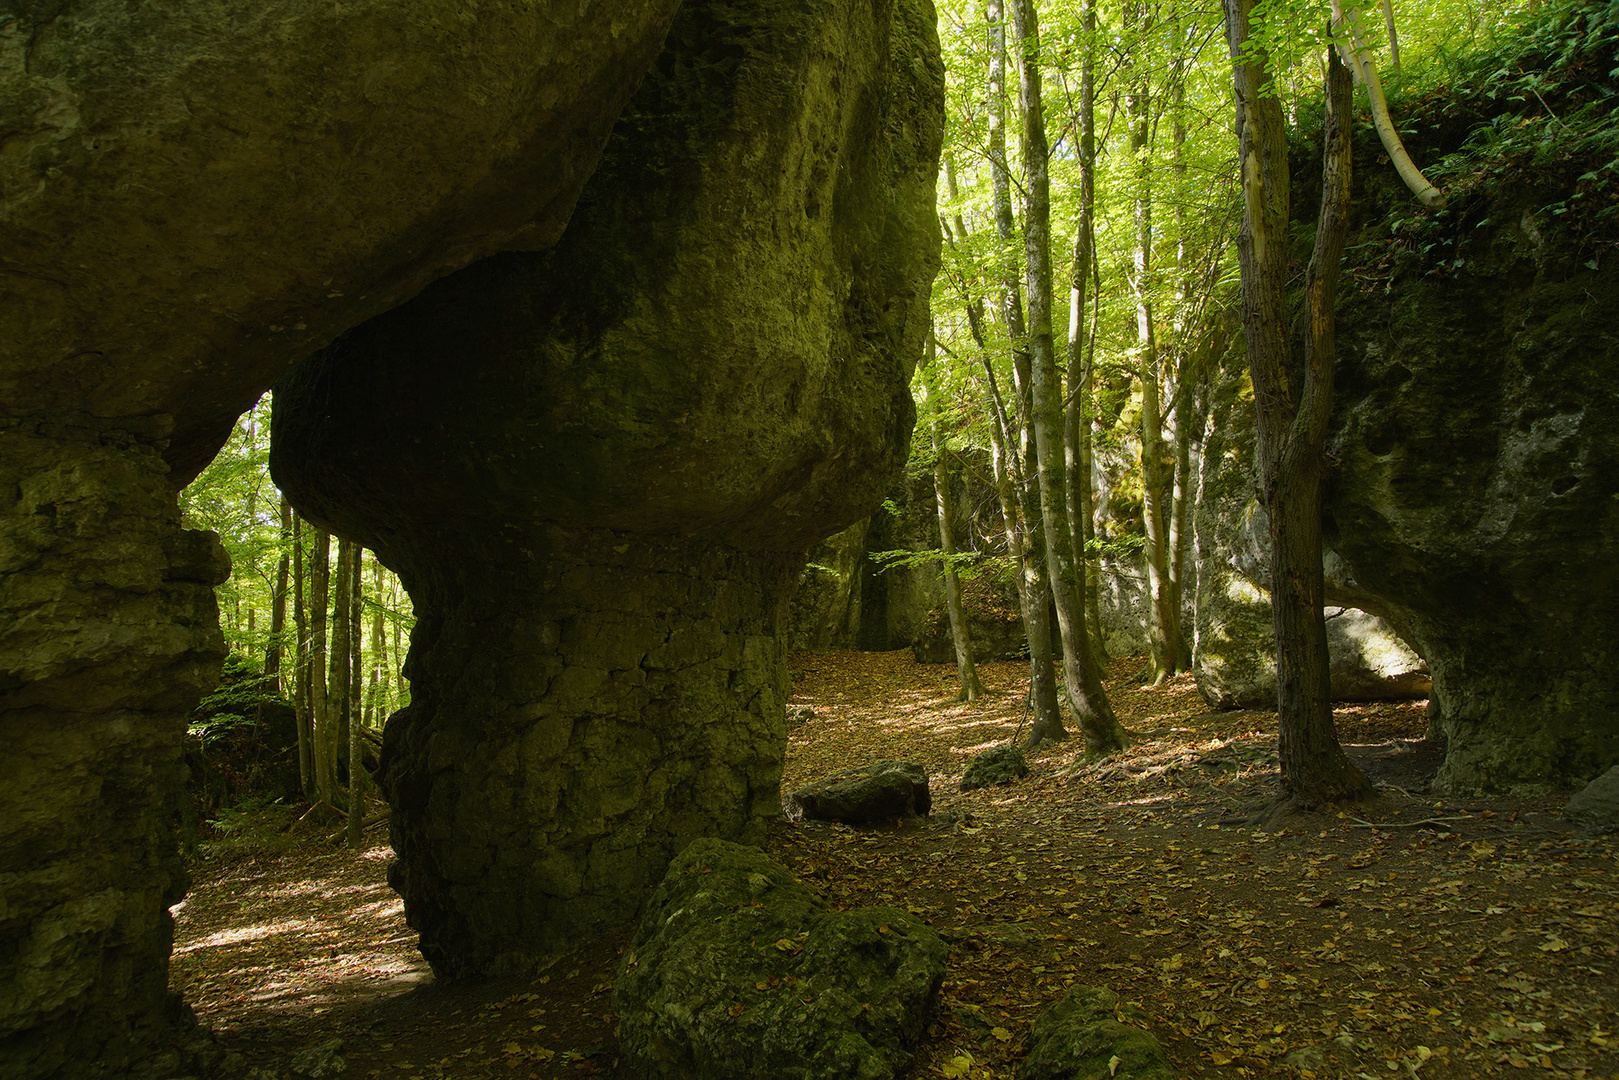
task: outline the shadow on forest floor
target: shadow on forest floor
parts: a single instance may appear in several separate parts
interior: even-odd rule
[[[1420,738],[1426,726],[1422,702],[1340,706],[1336,716],[1342,742],[1379,785],[1379,798],[1357,815],[1296,817],[1275,834],[1227,824],[1265,804],[1275,793],[1274,715],[1255,712],[1209,713],[1185,675],[1157,689],[1136,682],[1141,660],[1115,661],[1107,689],[1135,744],[1124,754],[1087,766],[1075,741],[1033,755],[1031,777],[1011,787],[956,791],[971,756],[1012,738],[1022,718],[1027,665],[983,665],[986,699],[957,705],[953,668],[917,665],[902,652],[795,656],[793,700],[818,714],[790,735],[784,789],[875,758],[904,757],[924,763],[933,779],[934,813],[927,826],[873,830],[780,823],[767,847],[834,905],[895,904],[927,918],[953,946],[941,1003],[912,1075],[924,1078],[971,1060],[970,1078],[1012,1077],[1033,1018],[1073,981],[1106,986],[1144,1007],[1180,1076],[1473,1078],[1531,1069],[1588,1080],[1619,1078],[1619,892],[1615,841],[1579,838],[1552,811],[1563,799],[1438,798],[1425,790],[1443,752]],[[583,949],[537,977],[478,983],[434,983],[383,879],[385,844],[353,857],[315,842],[294,849],[199,863],[193,897],[180,906],[172,982],[227,1045],[258,1062],[340,1038],[351,1076],[552,1078],[615,1073],[609,989],[624,935]]]

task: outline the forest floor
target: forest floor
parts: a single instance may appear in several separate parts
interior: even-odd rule
[[[1268,833],[1244,824],[1276,792],[1275,715],[1257,712],[1209,713],[1186,676],[1156,688],[1140,683],[1140,659],[1115,660],[1106,689],[1134,745],[1100,765],[1086,765],[1077,739],[1032,755],[1030,778],[1008,787],[958,792],[969,759],[1012,738],[1025,718],[1026,664],[983,665],[986,698],[956,704],[954,672],[898,653],[796,655],[793,704],[812,705],[817,716],[790,734],[784,790],[874,758],[904,757],[924,764],[933,780],[933,814],[926,825],[877,829],[780,824],[767,848],[834,905],[894,904],[924,917],[952,944],[949,974],[912,1077],[1012,1078],[1034,1018],[1075,982],[1108,987],[1143,1010],[1181,1077],[1460,1078],[1544,1075],[1619,1080],[1619,841],[1583,839],[1557,817],[1563,798],[1440,798],[1425,790],[1443,755],[1426,741],[1422,702],[1340,706],[1336,714],[1341,741],[1378,784],[1378,800],[1352,814],[1294,817]],[[609,988],[629,931],[568,956],[537,977],[476,983],[433,981],[383,875],[391,851],[380,840],[356,856],[318,838],[226,843],[194,866],[193,894],[179,907],[171,981],[225,1045],[256,1064],[283,1064],[293,1051],[327,1045],[348,1061],[347,1077],[561,1079],[617,1073]]]

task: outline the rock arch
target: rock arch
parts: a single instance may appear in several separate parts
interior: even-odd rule
[[[367,0],[337,8],[292,0],[214,9],[91,1],[34,4],[0,26],[0,98],[15,129],[0,158],[0,566],[0,1071],[5,1080],[113,1072],[141,1056],[167,1021],[168,906],[185,888],[166,820],[185,712],[210,682],[223,652],[210,590],[226,571],[217,543],[179,528],[173,492],[208,460],[242,407],[312,353],[287,383],[285,481],[310,513],[365,535],[410,578],[430,609],[410,664],[425,703],[390,732],[389,792],[403,805],[404,888],[430,954],[444,971],[499,970],[633,905],[656,860],[698,832],[742,835],[772,809],[781,742],[778,609],[805,546],[869,509],[909,430],[903,386],[919,347],[936,253],[931,184],[942,120],[942,75],[926,2],[688,4],[670,33],[677,3],[467,5]],[[514,357],[569,348],[533,310],[490,341],[440,334],[481,387],[510,390],[487,425],[473,396],[392,418],[422,465],[371,507],[339,507],[354,474],[324,417],[292,403],[361,369],[368,344],[493,280],[481,319],[514,317],[533,274],[563,279],[587,265],[600,295],[563,308],[577,351],[538,389]],[[511,814],[547,823],[549,761],[569,778],[588,758],[617,769],[592,806],[570,794],[558,836],[523,838]],[[611,171],[595,168],[615,118],[650,69],[649,86],[677,86],[699,124],[644,110],[615,136],[626,148]],[[459,832],[478,808],[505,817],[468,878],[434,830]],[[525,443],[517,393],[559,416],[562,445]],[[464,752],[459,789],[411,787],[439,754]],[[461,524],[430,514],[413,479],[463,500]],[[618,467],[642,469],[644,499],[617,516],[632,487],[601,482]],[[552,253],[593,173],[604,192],[578,214],[582,232]],[[526,750],[519,776],[498,723],[521,713]],[[622,345],[677,323],[685,315],[682,344]],[[453,466],[470,446],[485,456],[469,489]],[[571,460],[548,489],[529,469]],[[327,344],[422,291],[408,309]],[[472,618],[486,601],[511,635]],[[385,383],[407,398],[408,364]],[[644,308],[614,307],[642,288]]]

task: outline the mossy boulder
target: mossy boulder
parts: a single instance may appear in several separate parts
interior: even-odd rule
[[[652,898],[613,988],[620,1052],[635,1075],[650,1080],[756,1080],[761,1076],[794,1080],[887,1080],[902,1073],[933,1009],[945,972],[948,950],[942,939],[917,918],[893,908],[861,908],[833,913],[786,870],[759,851],[719,840],[697,840],[676,858]]]
[[[1030,771],[1021,750],[1015,746],[1006,746],[986,751],[976,756],[969,765],[960,784],[960,790],[964,792],[993,785],[1006,785],[1028,776]]]
[[[1123,1005],[1114,991],[1085,985],[1075,985],[1055,1004],[1037,1016],[1030,1033],[1030,1049],[1017,1074],[1019,1080],[1175,1080],[1159,1042],[1143,1027],[1146,1017],[1139,1010]]]
[[[867,824],[928,815],[932,805],[927,770],[913,761],[885,760],[837,772],[789,793],[783,797],[784,810],[791,820],[832,821],[855,825]]]

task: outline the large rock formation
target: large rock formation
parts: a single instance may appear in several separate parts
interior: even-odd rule
[[[172,923],[167,908],[183,897],[187,881],[172,834],[182,779],[181,746],[186,713],[215,681],[224,652],[212,587],[226,578],[230,564],[213,534],[181,531],[167,470],[156,450],[167,422],[79,420],[0,421],[0,661],[0,971],[0,1078],[72,1075],[95,1060],[115,1069],[151,1042],[164,1022]]]
[[[290,0],[251,4],[47,2],[10,6],[0,18],[0,430],[0,792],[0,1077],[42,1077],[118,1068],[148,1045],[167,1014],[168,910],[184,890],[165,803],[176,790],[184,716],[215,677],[223,651],[210,589],[228,567],[212,537],[180,531],[173,491],[209,459],[237,414],[301,355],[451,269],[504,246],[541,244],[558,234],[616,116],[659,47],[676,0],[589,7],[559,2],[475,8],[432,0],[370,0],[338,6]]]
[[[68,1077],[118,1070],[147,1049],[166,1019],[167,911],[184,888],[165,803],[176,790],[183,717],[215,677],[222,650],[210,591],[227,567],[213,538],[180,530],[173,493],[211,457],[237,413],[302,357],[451,271],[500,250],[540,250],[556,241],[618,115],[660,49],[678,0],[467,5],[439,0],[190,4],[43,0],[0,13],[0,526],[0,908],[0,1078]],[[671,779],[690,808],[659,820],[665,836],[738,828],[772,781],[780,716],[772,624],[792,552],[866,509],[861,469],[883,464],[906,426],[899,394],[922,319],[913,283],[930,275],[928,190],[938,126],[938,64],[925,33],[907,21],[892,53],[873,47],[888,27],[884,8],[858,46],[896,65],[892,80],[846,69],[842,53],[817,68],[748,66],[733,34],[688,21],[682,50],[695,94],[629,134],[649,147],[635,214],[670,222],[658,197],[724,210],[644,251],[640,234],[592,262],[607,313],[615,285],[661,275],[674,255],[743,273],[783,245],[787,202],[837,243],[787,245],[795,256],[823,255],[754,309],[669,290],[658,301],[752,327],[728,356],[669,347],[724,374],[697,385],[687,365],[586,370],[548,386],[481,378],[580,419],[565,449],[570,490],[602,487],[584,501],[622,498],[590,470],[632,461],[588,450],[655,418],[675,431],[694,399],[766,382],[809,400],[846,376],[852,389],[785,425],[742,392],[730,423],[776,448],[773,470],[709,476],[704,452],[684,457],[684,480],[658,490],[665,508],[697,503],[713,527],[621,549],[614,522],[600,528],[511,530],[493,504],[523,460],[446,452],[421,471],[425,494],[388,512],[428,509],[420,535],[480,532],[490,548],[514,536],[526,567],[481,575],[488,548],[449,544],[418,587],[431,599],[416,664],[461,648],[466,671],[424,678],[425,700],[470,707],[471,728],[493,721],[540,676],[533,650],[552,650],[555,694],[612,714],[647,693],[621,657],[647,641],[646,683],[662,669],[704,673],[682,683],[682,733],[658,731],[659,754],[736,762]],[[572,727],[598,772],[591,804],[537,782],[522,810],[541,817],[555,795],[568,822],[604,820],[648,779],[630,774],[647,743],[622,751],[610,740],[624,731],[591,715]],[[811,97],[815,104],[753,118],[770,139],[720,139],[728,110],[675,130],[671,114],[735,90],[760,110]],[[747,152],[779,169],[775,191],[727,192],[702,174],[735,172]],[[389,417],[387,439],[437,443],[477,417]],[[756,30],[798,56],[813,34],[773,16]],[[424,743],[404,738],[394,775],[408,796]],[[414,802],[413,828],[453,830],[460,818]],[[847,420],[837,410],[876,383],[875,402]],[[670,407],[656,418],[635,411],[636,393]],[[535,725],[527,745],[554,746],[555,726]],[[816,7],[821,22],[840,27],[861,17]],[[529,611],[523,595],[551,590],[555,605]],[[802,438],[814,449],[785,464],[780,449]],[[675,252],[701,226],[728,230]],[[456,467],[471,468],[483,483],[461,491]],[[614,396],[603,378],[636,382],[633,394]],[[515,617],[478,635],[466,622]],[[733,536],[750,535],[753,554],[734,554]],[[812,372],[781,353],[818,357]],[[798,146],[795,170],[775,152]],[[548,499],[520,476],[512,487]]]
[[[1275,634],[1268,591],[1271,571],[1267,517],[1258,500],[1252,389],[1239,351],[1227,355],[1210,385],[1197,455],[1196,503],[1193,513],[1195,558],[1193,668],[1200,694],[1215,708],[1276,708]],[[1325,558],[1327,593],[1332,606],[1326,610],[1332,697],[1336,700],[1410,699],[1428,696],[1433,685],[1425,662],[1387,622],[1352,605],[1376,605],[1376,599],[1357,586],[1337,556],[1329,551]]]
[[[414,702],[389,723],[383,767],[399,861],[393,874],[429,961],[446,974],[519,970],[607,921],[629,917],[679,848],[700,834],[746,839],[777,812],[783,729],[785,600],[810,545],[871,511],[903,460],[912,414],[906,383],[926,331],[928,287],[938,262],[932,186],[942,127],[942,75],[931,8],[920,0],[868,3],[687,2],[657,64],[626,112],[559,245],[549,253],[496,256],[430,287],[412,302],[352,332],[277,389],[273,470],[303,511],[374,548],[410,588],[419,620],[408,665]]]
[[[1619,534],[1619,390],[1612,376],[1619,350],[1619,272],[1576,257],[1578,239],[1555,232],[1552,218],[1504,191],[1485,230],[1470,229],[1469,266],[1455,275],[1405,279],[1387,297],[1378,290],[1350,296],[1340,312],[1340,367],[1334,450],[1344,464],[1329,497],[1329,541],[1377,609],[1404,627],[1432,670],[1441,726],[1450,743],[1440,782],[1453,790],[1499,789],[1588,779],[1619,760]]]
[[[339,5],[295,0],[231,3],[43,0],[7,10],[0,28],[0,267],[6,272],[0,303],[0,398],[9,414],[175,415],[165,454],[181,483],[206,465],[235,420],[294,359],[471,260],[504,248],[546,246],[557,237],[619,111],[658,48],[678,0],[468,5],[437,0],[359,0]]]

